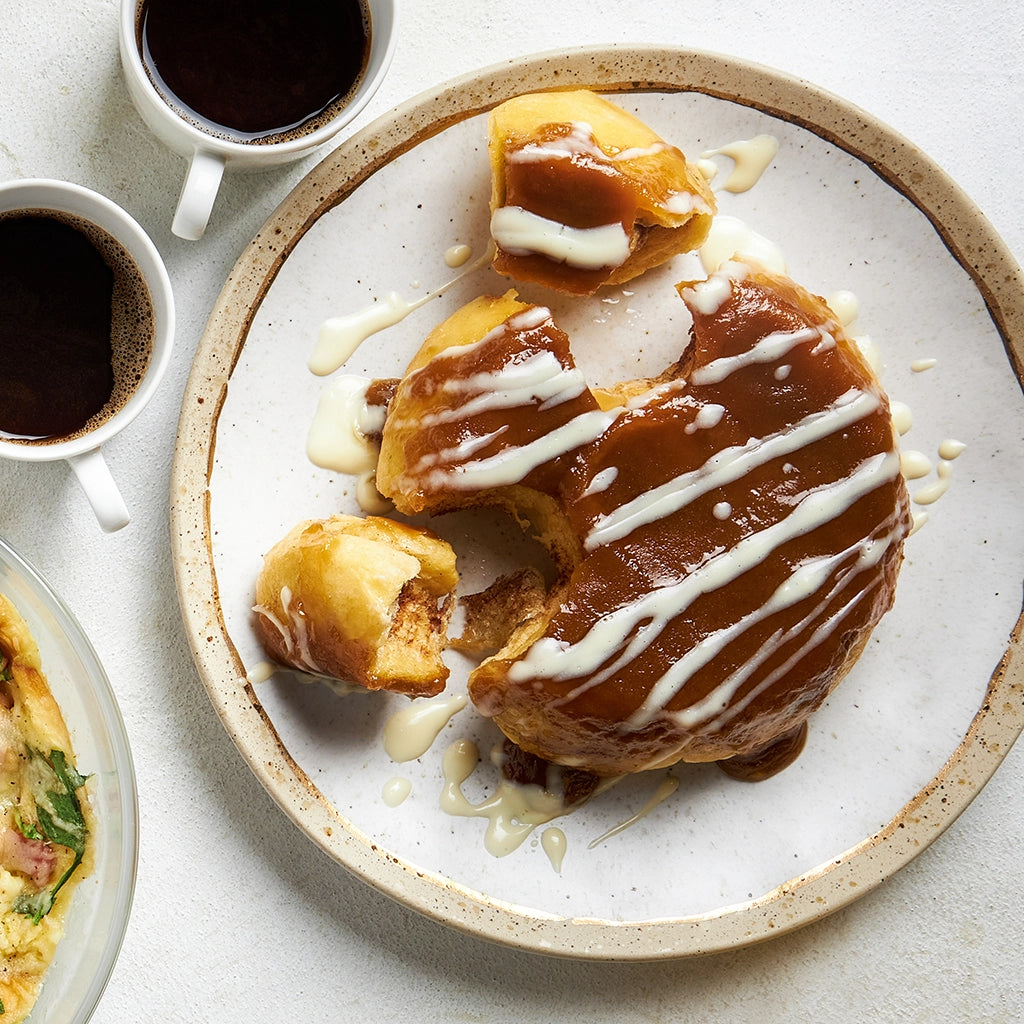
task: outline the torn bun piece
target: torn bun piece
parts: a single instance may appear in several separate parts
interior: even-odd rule
[[[431,696],[443,691],[450,671],[441,658],[458,578],[453,549],[433,533],[384,518],[338,515],[299,523],[267,552],[256,583],[255,628],[267,655],[279,664],[376,690],[384,689],[415,696]]]
[[[594,92],[580,91],[529,93],[499,104],[488,117],[488,142],[491,173],[491,233],[497,248],[493,265],[498,272],[517,281],[538,283],[569,294],[590,295],[603,285],[624,283],[680,253],[694,251],[706,239],[717,204],[701,171],[635,116]]]

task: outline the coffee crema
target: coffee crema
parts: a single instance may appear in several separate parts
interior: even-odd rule
[[[336,0],[328,5],[315,0],[219,0],[141,0],[137,17],[137,42],[147,74],[167,104],[183,118],[208,134],[234,141],[265,145],[305,136],[329,122],[348,101],[364,76],[369,56],[371,27],[366,0]]]
[[[23,444],[54,444],[80,436],[100,426],[127,403],[146,371],[153,350],[155,321],[150,292],[137,266],[121,244],[86,219],[58,211],[35,209],[0,213],[0,439]]]

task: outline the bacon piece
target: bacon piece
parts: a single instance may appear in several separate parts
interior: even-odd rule
[[[53,878],[56,865],[56,853],[50,845],[43,840],[26,837],[16,828],[8,827],[0,836],[0,862],[8,871],[24,875],[39,889],[44,888]]]

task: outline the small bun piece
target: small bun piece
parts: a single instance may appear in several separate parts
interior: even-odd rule
[[[603,285],[623,283],[679,253],[693,251],[705,241],[716,206],[710,187],[698,169],[636,117],[591,91],[529,93],[501,103],[488,117],[488,141],[492,181],[491,232],[497,247],[493,266],[499,273],[519,281],[539,283],[569,294],[590,295]]]
[[[675,764],[736,758],[739,774],[757,778],[783,765],[770,751],[798,753],[804,724],[856,661],[876,624],[891,605],[911,516],[887,399],[870,367],[825,303],[787,278],[730,262],[710,278],[678,287],[694,321],[689,345],[660,378],[591,391],[572,359],[568,339],[545,308],[519,302],[514,293],[472,301],[433,331],[394,392],[385,422],[376,482],[401,512],[432,513],[473,505],[498,505],[532,527],[560,569],[543,605],[499,615],[513,627],[504,647],[469,674],[469,697],[523,752],[606,777]]]
[[[266,554],[256,585],[255,626],[264,649],[275,662],[307,672],[328,676],[373,689],[386,689],[414,696],[431,696],[443,691],[449,671],[440,658],[458,579],[452,547],[432,533],[383,518],[339,515],[298,524]]]

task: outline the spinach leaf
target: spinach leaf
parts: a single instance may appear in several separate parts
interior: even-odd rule
[[[50,842],[66,847],[75,854],[73,861],[51,890],[18,896],[13,909],[37,923],[52,909],[56,895],[80,865],[85,855],[88,830],[77,791],[85,784],[87,777],[82,776],[61,750],[53,749],[48,756],[36,750],[29,750],[39,769],[39,779],[33,790],[38,821],[36,825],[19,825],[25,835],[35,834]]]

